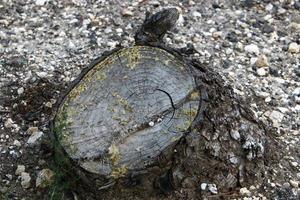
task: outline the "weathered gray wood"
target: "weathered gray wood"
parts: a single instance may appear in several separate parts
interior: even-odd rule
[[[147,46],[135,46],[133,47],[119,50],[100,62],[81,78],[80,82],[68,93],[60,107],[55,122],[55,126],[60,128],[57,134],[60,143],[70,158],[77,161],[78,165],[89,172],[109,178],[118,178],[134,172],[145,169],[156,162],[159,155],[167,148],[174,145],[190,127],[197,113],[200,95],[196,88],[194,77],[187,66],[172,55],[161,49]]]

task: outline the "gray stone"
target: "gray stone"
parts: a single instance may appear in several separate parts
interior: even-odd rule
[[[25,189],[29,188],[30,186],[31,178],[29,174],[30,173],[22,172],[21,175],[21,186]]]
[[[9,118],[5,121],[4,126],[6,128],[12,128],[14,124],[13,120],[10,118]]]
[[[15,175],[21,175],[22,172],[25,172],[25,166],[23,165],[18,165],[16,171],[15,170]]]
[[[300,47],[297,43],[293,42],[291,43],[290,43],[288,48],[288,52],[293,53],[299,53],[300,49]]]
[[[39,131],[38,132],[34,132],[29,138],[27,142],[27,144],[31,145],[35,145],[41,138],[43,136],[43,132]]]

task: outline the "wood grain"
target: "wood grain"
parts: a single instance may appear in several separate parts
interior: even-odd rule
[[[67,95],[59,108],[55,121],[56,134],[60,143],[70,158],[78,162],[79,166],[90,172],[109,178],[119,178],[129,173],[145,169],[155,163],[164,150],[173,145],[188,131],[197,114],[199,103],[200,95],[196,88],[195,80],[188,66],[172,55],[161,49],[147,46],[135,46],[117,51],[98,63],[90,69]]]

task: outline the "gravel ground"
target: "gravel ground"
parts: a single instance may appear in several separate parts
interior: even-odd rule
[[[263,186],[254,186],[240,189],[239,199],[299,199],[300,193],[300,84],[300,0],[247,0],[243,1],[231,0],[189,0],[169,0],[159,1],[147,0],[127,1],[113,0],[109,1],[73,0],[60,1],[46,0],[21,1],[13,0],[0,0],[0,146],[0,199],[50,199],[53,190],[45,184],[53,175],[53,166],[49,141],[49,128],[47,124],[51,116],[51,109],[60,93],[80,72],[86,66],[105,51],[113,49],[117,45],[129,46],[134,44],[134,32],[142,22],[146,11],[157,11],[167,7],[177,7],[182,15],[177,28],[164,39],[169,46],[181,48],[192,42],[198,52],[195,56],[204,63],[207,63],[223,76],[226,81],[234,87],[234,91],[251,103],[251,108],[261,120],[272,127],[282,145],[278,150],[281,158],[266,174],[266,181]]]

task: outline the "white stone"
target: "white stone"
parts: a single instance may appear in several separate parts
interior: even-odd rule
[[[264,76],[268,73],[267,72],[265,68],[258,68],[257,70],[257,74],[260,76]]]
[[[200,187],[202,188],[200,189],[204,191],[205,189],[206,191],[207,184],[208,183],[202,183]]]
[[[215,184],[208,184],[208,190],[213,194],[218,194],[218,192],[217,188]]]
[[[183,26],[185,21],[182,15],[183,14],[180,14],[178,19],[177,22],[177,26]]]
[[[10,118],[9,118],[5,121],[4,126],[6,128],[12,128],[14,124],[13,120]]]
[[[46,102],[45,105],[46,107],[51,108],[52,108],[52,103],[50,102]]]
[[[296,88],[295,89],[292,93],[295,97],[296,96],[300,95],[300,87]]]
[[[38,132],[34,132],[29,138],[27,142],[27,144],[31,145],[35,144],[38,140],[40,140],[43,135],[43,132],[39,131]]]
[[[290,163],[293,167],[297,167],[298,165],[298,163],[294,161],[295,162],[290,162]]]
[[[289,44],[288,52],[293,53],[299,53],[300,49],[300,47],[297,43],[293,42]]]
[[[257,188],[253,185],[251,185],[250,188],[250,190],[255,190]]]
[[[21,145],[20,141],[16,140],[14,140],[13,145],[17,146],[18,147],[22,146]]]
[[[273,9],[273,5],[270,3],[265,7],[266,11],[271,11]]]
[[[117,42],[113,41],[111,42],[107,42],[107,46],[114,48],[117,44]]]
[[[46,2],[48,0],[36,0],[36,5],[41,6],[43,6]]]
[[[23,165],[18,165],[16,171],[15,170],[15,175],[21,175],[22,172],[25,172],[25,166]]]
[[[271,187],[275,187],[276,186],[275,183],[270,183]]]
[[[292,187],[297,188],[299,187],[299,182],[295,180],[290,180],[289,182]]]
[[[246,52],[251,53],[258,55],[259,54],[259,50],[258,46],[254,44],[249,44],[251,45],[246,45],[244,49],[245,49]]]
[[[201,13],[200,13],[196,11],[195,11],[192,13],[193,17],[199,17],[200,18],[201,17]]]
[[[150,127],[153,127],[154,126],[154,122],[152,121],[150,121],[149,124]]]
[[[118,33],[122,33],[123,31],[123,29],[121,28],[117,28],[116,31]]]
[[[123,9],[122,11],[122,15],[125,16],[133,16],[133,12],[127,9]]]
[[[267,103],[271,102],[272,98],[270,97],[266,97],[265,100],[266,104]]]
[[[106,27],[108,28],[104,29],[104,33],[106,33],[107,34],[112,32],[112,29],[110,27]]]
[[[26,189],[27,188],[31,187],[30,186],[31,177],[30,177],[29,173],[23,172],[21,174],[21,186]]]
[[[257,60],[257,58],[255,57],[251,57],[250,60],[250,64],[251,66],[255,65],[255,64]]]
[[[240,133],[236,130],[232,131],[231,130],[230,134],[233,139],[238,140],[240,139]]]
[[[238,164],[239,162],[239,160],[236,156],[232,155],[234,156],[230,156],[229,161],[233,164]]]
[[[241,42],[237,42],[236,46],[234,47],[239,51],[243,51],[244,49],[244,47],[242,43]]]
[[[46,72],[36,72],[37,76],[39,76],[40,78],[44,78],[48,75],[47,74]]]
[[[217,31],[212,33],[212,37],[216,39],[221,37],[222,36],[222,32],[221,31]]]
[[[275,111],[272,111],[269,117],[273,122],[273,123],[278,125],[278,123],[279,123],[283,120],[284,116],[284,114],[278,111],[274,110]]]
[[[244,187],[240,189],[240,194],[243,196],[249,196],[247,197],[251,196],[251,191],[250,191],[245,187]]]
[[[18,95],[19,95],[23,93],[24,92],[24,88],[22,87],[20,87],[20,89],[19,87],[17,91]]]

